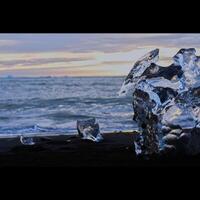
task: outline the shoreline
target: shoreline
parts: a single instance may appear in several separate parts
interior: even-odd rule
[[[18,137],[10,138],[0,138],[0,167],[31,166],[29,167],[35,166],[40,167],[44,166],[48,167],[59,166],[71,167],[90,166],[127,166],[131,159],[134,162],[135,157],[133,144],[134,140],[134,136],[137,132],[117,132],[115,133],[106,133],[102,134],[105,139],[101,142],[97,143],[87,140],[83,140],[77,135],[44,136],[34,137],[35,145],[30,146],[21,144],[21,143]]]
[[[20,136],[31,137],[49,137],[66,136],[78,136],[78,135],[77,131],[76,133],[29,133],[21,134],[23,133],[15,134],[0,134],[0,139],[15,138],[19,138]],[[126,130],[124,131],[112,131],[114,132],[108,131],[104,131],[102,134],[102,135],[107,134],[113,133],[114,134],[122,133],[123,134],[132,134],[132,132],[137,134],[138,131],[136,130]]]

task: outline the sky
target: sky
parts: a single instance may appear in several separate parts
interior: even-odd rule
[[[156,48],[160,48],[160,59],[158,63],[165,66],[169,65],[172,61],[171,58],[181,48],[196,48],[198,54],[200,51],[200,34],[0,34],[0,76],[43,76],[122,76],[127,75],[136,61],[146,53]]]

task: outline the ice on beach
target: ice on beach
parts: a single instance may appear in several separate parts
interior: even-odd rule
[[[35,143],[32,137],[28,137],[20,136],[20,142],[24,145],[34,145]]]
[[[174,134],[173,129],[178,128],[182,131],[188,129],[192,132],[199,132],[198,128],[200,123],[200,65],[199,63],[200,57],[195,55],[196,51],[193,47],[186,49],[180,49],[177,54],[173,58],[173,63],[167,67],[163,67],[156,64],[158,57],[159,50],[157,49],[150,52],[137,61],[123,83],[119,95],[125,95],[132,91],[133,97],[132,103],[135,115],[134,114],[134,119],[139,125],[142,131],[142,135],[135,144],[136,153],[142,153],[140,146],[144,146],[145,151],[154,152],[151,148],[152,143],[157,143],[156,138],[158,138],[158,144],[162,144],[166,134],[162,131],[162,127],[168,127]],[[200,141],[189,143],[194,146],[196,145],[198,152],[200,152]],[[144,141],[144,145],[141,142],[142,139]]]
[[[92,119],[81,120],[77,120],[77,129],[79,134],[82,138],[83,139],[92,140],[90,141],[99,142],[103,140],[102,134],[101,136],[100,131],[99,124],[97,123],[95,118],[90,118]]]

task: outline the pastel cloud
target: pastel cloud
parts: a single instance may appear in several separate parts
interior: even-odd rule
[[[200,34],[0,34],[0,75],[10,74],[20,76],[32,76],[49,75],[54,76],[68,75],[72,76],[101,75],[126,75],[136,60],[149,51],[155,48],[160,48],[160,61],[159,63],[167,65],[171,63],[171,57],[177,52],[179,48],[193,47],[200,51]]]
[[[88,60],[89,58],[90,57],[84,58],[68,58],[62,57],[64,58],[48,58],[32,59],[28,59],[22,60],[24,59],[18,60],[12,60],[0,61],[0,66],[11,68],[17,66],[30,66],[35,67],[33,66],[41,65],[57,63],[64,63],[80,61]]]
[[[0,48],[11,47],[15,46],[21,43],[20,41],[16,40],[6,40],[0,39]]]

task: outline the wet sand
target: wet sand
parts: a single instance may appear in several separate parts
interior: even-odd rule
[[[35,137],[36,144],[32,146],[26,146],[21,144],[18,138],[14,138],[0,139],[0,167],[5,166],[67,166],[71,167],[72,166],[76,167],[85,166],[112,166],[114,165],[121,166],[127,165],[127,161],[134,160],[135,158],[134,150],[133,145],[134,137],[134,133],[107,133],[103,135],[104,141],[97,143],[91,142],[93,141],[83,140],[77,136],[59,136],[39,137]]]
[[[35,137],[36,144],[32,146],[26,146],[21,144],[18,138],[14,138],[0,139],[0,167],[14,167],[18,166],[27,167],[27,166],[34,167],[34,166],[39,167],[110,167],[108,166],[115,167],[133,167],[160,166],[182,165],[186,166],[191,165],[200,165],[200,156],[185,158],[163,158],[161,157],[148,160],[144,159],[136,158],[134,151],[134,145],[133,145],[135,133],[134,132],[130,133],[109,133],[103,134],[104,139],[105,140],[99,143],[95,143],[91,141],[83,140],[77,136],[59,136],[39,137]]]

